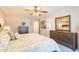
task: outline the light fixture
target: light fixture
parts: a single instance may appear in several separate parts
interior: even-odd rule
[[[4,20],[2,16],[0,16],[0,23],[2,27],[4,24]]]
[[[40,11],[39,13],[40,8],[36,6],[35,7],[33,10],[33,15],[40,16],[41,16]]]
[[[10,31],[11,27],[10,29],[10,26],[4,26],[4,30],[6,31]]]
[[[25,9],[25,11],[29,11],[33,12],[29,15],[32,15],[41,16],[42,13],[47,13],[49,12],[45,10],[41,10],[41,8],[36,6],[34,6],[33,9]]]

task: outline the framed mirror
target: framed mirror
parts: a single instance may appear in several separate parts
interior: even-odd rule
[[[55,18],[55,27],[56,31],[66,31],[70,32],[71,31],[70,26],[70,15],[66,15],[68,16],[63,16]]]
[[[40,20],[40,25],[41,29],[46,29],[46,20],[42,20],[41,22]]]

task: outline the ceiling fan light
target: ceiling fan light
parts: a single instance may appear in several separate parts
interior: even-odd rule
[[[39,16],[38,15],[41,13],[33,11],[33,15]]]
[[[40,16],[43,14],[40,13],[48,13],[48,11],[43,10],[42,11],[40,7],[35,6],[35,7],[30,10],[31,9],[27,9],[24,11],[29,11],[33,12],[29,15],[33,15]]]

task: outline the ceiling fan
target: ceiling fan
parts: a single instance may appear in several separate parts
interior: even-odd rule
[[[25,11],[31,11],[33,12],[29,15],[34,15],[41,16],[42,13],[48,13],[48,11],[44,10],[40,10],[40,8],[36,6],[35,5],[33,9],[25,9]]]

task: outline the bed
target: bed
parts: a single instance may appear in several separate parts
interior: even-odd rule
[[[12,41],[7,40],[9,41],[5,49],[4,49],[0,51],[11,52],[59,52],[60,50],[57,43],[52,39],[49,38],[38,34],[32,33],[27,33],[29,34],[24,34],[16,35],[14,36],[18,39],[16,40],[10,40]]]

